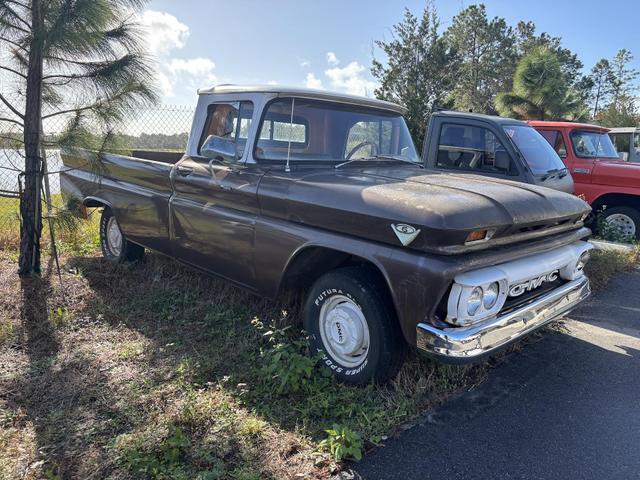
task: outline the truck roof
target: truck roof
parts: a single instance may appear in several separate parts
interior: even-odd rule
[[[546,127],[569,128],[583,129],[590,130],[594,130],[602,132],[607,132],[610,130],[608,128],[593,124],[579,123],[575,122],[559,121],[548,121],[534,120],[530,120],[526,122],[533,127]]]
[[[468,112],[441,110],[443,111],[438,111],[433,115],[449,116],[453,117],[458,118],[482,120],[496,123],[501,124],[517,124],[526,125],[526,122],[525,122],[511,118]]]
[[[640,131],[640,128],[636,127],[618,127],[614,128],[610,128],[609,133],[634,133]]]
[[[279,96],[290,96],[361,105],[382,109],[389,110],[403,114],[406,112],[406,108],[395,103],[368,97],[348,94],[323,90],[275,85],[248,85],[223,84],[198,90],[198,95],[237,93],[266,93],[275,94]]]

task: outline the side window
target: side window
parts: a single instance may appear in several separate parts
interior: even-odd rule
[[[440,134],[436,166],[443,168],[470,171],[477,171],[481,173],[489,173],[508,174],[515,171],[510,156],[500,141],[490,130],[480,127],[457,124],[443,124]]]
[[[379,154],[390,154],[392,139],[392,121],[361,121],[354,124],[350,129],[348,135],[344,154],[344,158],[353,152],[352,158],[364,158]],[[359,145],[361,147],[356,149]]]
[[[548,142],[551,145],[561,158],[565,158],[567,156],[567,152],[566,147],[562,133],[560,131],[550,130],[544,130],[539,132]]]
[[[198,154],[217,159],[216,153],[226,161],[234,161],[242,157],[248,136],[253,112],[253,104],[249,102],[234,102],[232,103],[216,103],[209,106],[207,112],[207,118],[198,149]]]

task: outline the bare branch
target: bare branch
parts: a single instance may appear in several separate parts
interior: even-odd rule
[[[31,30],[31,25],[25,20],[12,8],[7,5],[7,3],[14,3],[20,5],[22,5],[16,2],[11,2],[10,0],[6,0],[2,3],[4,3],[4,7],[15,19],[19,20],[22,24],[26,26],[27,30]]]
[[[22,123],[17,120],[8,118],[0,117],[0,121],[7,121],[5,122],[13,123],[22,127],[24,127],[23,123]]]
[[[24,119],[24,115],[19,112],[0,92],[0,101],[2,101],[6,106],[10,110],[21,119]]]
[[[30,31],[26,29],[15,24],[10,23],[4,20],[0,19],[0,24],[2,24],[11,29],[15,29],[20,31],[26,34],[30,34]]]
[[[25,46],[21,45],[17,42],[11,39],[7,38],[3,36],[0,36],[0,41],[4,41],[16,47],[17,48],[24,50],[26,52],[28,52],[27,48]]]
[[[24,4],[15,0],[4,0],[4,2],[9,3],[11,3],[20,6],[20,7],[30,11],[31,9],[30,5]]]
[[[60,115],[71,113],[73,113],[94,109],[99,107],[98,103],[88,106],[65,110],[60,111],[50,114],[42,116],[42,120]]]
[[[25,79],[28,77],[24,74],[18,71],[6,66],[0,65],[0,69],[8,71]]]

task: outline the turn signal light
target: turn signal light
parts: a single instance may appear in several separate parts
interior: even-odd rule
[[[466,239],[466,243],[478,241],[486,239],[488,231],[486,230],[477,230],[470,233],[469,233]]]

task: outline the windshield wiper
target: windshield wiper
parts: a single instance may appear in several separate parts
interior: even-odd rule
[[[363,161],[388,160],[396,161],[410,164],[419,168],[424,168],[422,164],[420,163],[397,156],[389,155],[376,155],[372,156],[354,159],[348,160],[344,162],[338,164],[333,168],[337,168],[336,169],[349,164]]]
[[[553,169],[548,171],[542,176],[541,181],[543,182],[550,178],[551,178],[557,175],[559,179],[564,178],[568,173],[568,172],[567,168],[556,168],[558,169]]]

